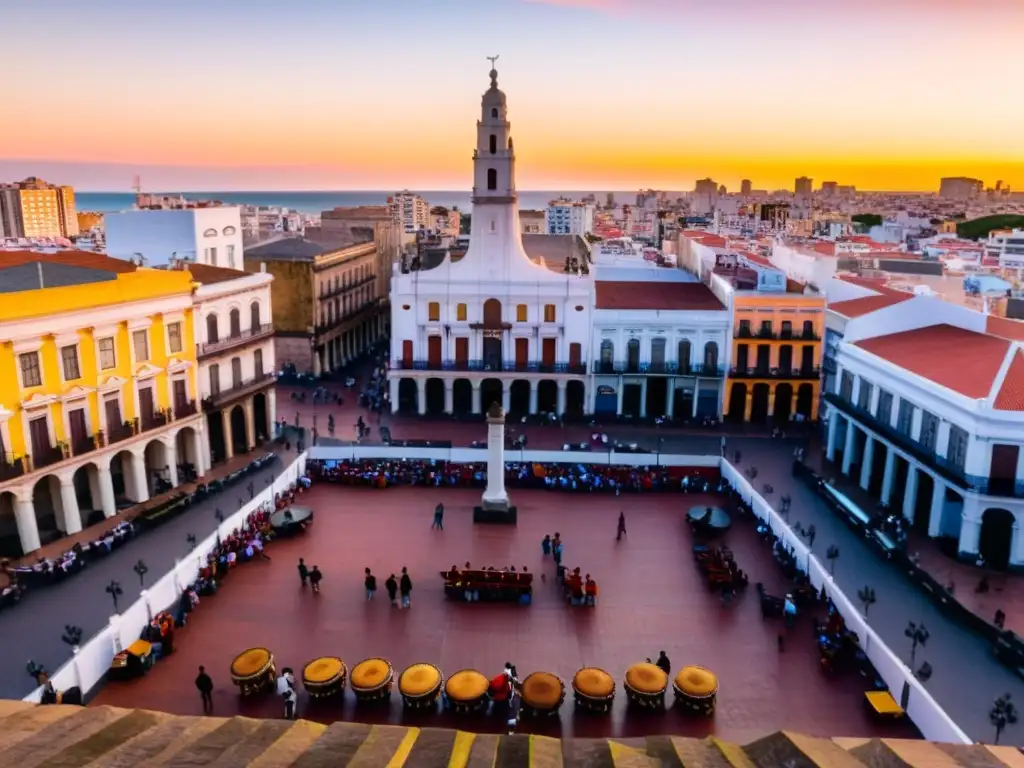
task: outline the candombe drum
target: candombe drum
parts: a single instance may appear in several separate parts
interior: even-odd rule
[[[387,660],[379,658],[371,658],[362,661],[352,669],[349,681],[358,703],[370,703],[387,702],[390,698],[393,681],[393,670],[391,665]]]
[[[527,676],[521,686],[522,714],[535,717],[557,715],[565,699],[565,687],[563,681],[557,676],[549,672],[538,671]]]
[[[430,663],[418,663],[409,666],[400,675],[398,684],[404,705],[408,708],[415,709],[433,707],[440,695],[444,679],[440,669]]]
[[[718,689],[718,681],[716,675],[706,668],[698,666],[686,666],[678,672],[673,682],[673,686],[676,703],[685,711],[692,714],[703,716],[710,716],[714,714]]]
[[[486,707],[488,702],[489,680],[479,671],[467,669],[456,673],[449,678],[445,685],[445,693],[448,704],[456,713],[463,714],[476,712]]]
[[[576,705],[583,710],[599,713],[605,713],[610,711],[615,697],[615,683],[612,677],[604,670],[592,667],[584,667],[577,672],[572,683]]]
[[[668,676],[660,667],[648,662],[633,664],[626,672],[624,685],[629,703],[640,707],[651,708],[663,708],[665,694],[668,684]]]
[[[236,656],[231,665],[230,672],[233,683],[238,686],[242,695],[246,696],[273,689],[276,681],[276,672],[273,655],[267,648],[257,647],[247,650]]]
[[[342,693],[345,685],[347,670],[343,661],[337,657],[320,657],[309,662],[304,668],[302,674],[303,685],[313,699],[324,699],[336,696]]]

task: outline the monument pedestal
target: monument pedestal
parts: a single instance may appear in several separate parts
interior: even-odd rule
[[[481,504],[474,508],[473,523],[508,524],[515,525],[517,521],[517,508],[510,503],[509,497],[504,485],[504,450],[505,424],[504,411],[496,402],[489,411],[487,419],[488,431],[487,486],[482,497]]]

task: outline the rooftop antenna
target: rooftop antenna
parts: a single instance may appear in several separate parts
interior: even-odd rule
[[[141,194],[141,179],[140,175],[133,175],[133,181],[132,188],[136,194]]]

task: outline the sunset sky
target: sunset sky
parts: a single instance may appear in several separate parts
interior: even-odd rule
[[[1023,0],[462,0],[61,0],[35,0],[0,4],[7,74],[0,103],[0,182],[32,173],[85,190],[127,190],[137,172],[148,189],[467,189],[480,95],[488,87],[486,55],[499,54],[500,85],[508,96],[521,189],[692,189],[694,180],[708,175],[732,189],[749,177],[757,188],[790,188],[798,174],[873,189],[936,189],[941,175],[967,175],[1024,188],[1024,105],[1019,92],[1024,65]]]

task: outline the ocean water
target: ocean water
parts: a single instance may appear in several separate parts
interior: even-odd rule
[[[183,192],[183,197],[192,200],[218,200],[226,204],[283,207],[309,214],[317,214],[336,207],[385,204],[392,192],[374,191],[314,192],[262,191],[254,192],[221,191],[217,192]],[[76,192],[76,206],[79,211],[111,212],[132,208],[135,198],[134,193],[106,192]],[[550,201],[559,197],[579,199],[591,192],[584,191],[519,191],[520,209],[545,209]],[[450,207],[457,206],[463,211],[471,211],[470,192],[446,191],[419,191],[431,205]],[[617,202],[633,203],[637,194],[633,192],[613,192]],[[600,204],[605,202],[607,192],[593,192]],[[167,192],[154,194],[180,194]]]

